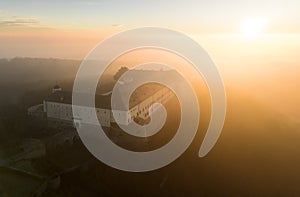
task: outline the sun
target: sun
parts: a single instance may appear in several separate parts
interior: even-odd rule
[[[259,17],[253,17],[245,20],[242,25],[241,30],[244,35],[251,38],[260,36],[263,32],[265,28],[267,21],[265,18]]]

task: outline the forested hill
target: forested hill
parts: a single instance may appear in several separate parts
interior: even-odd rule
[[[0,59],[0,84],[7,83],[17,84],[22,83],[31,83],[43,81],[52,81],[66,79],[70,78],[74,78],[81,61],[77,60],[52,59],[27,58],[15,58],[11,59]]]

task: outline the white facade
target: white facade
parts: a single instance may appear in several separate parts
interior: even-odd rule
[[[98,119],[94,120],[92,114],[94,109],[90,107],[80,106],[73,106],[77,108],[78,108],[79,112],[80,112],[81,116],[75,114],[73,118],[72,105],[70,104],[60,103],[56,102],[44,101],[44,111],[46,114],[47,118],[55,120],[58,120],[72,123],[75,121],[79,121],[80,123],[91,124],[97,124],[100,120],[100,124],[105,127],[110,127],[110,110],[106,109],[96,108],[96,112]]]
[[[150,111],[150,107],[155,103],[159,103],[164,104],[172,98],[174,94],[173,93],[171,90],[165,87],[162,88],[151,96],[145,99],[141,102],[138,104],[134,106],[129,110],[130,112],[131,121],[135,118],[139,117],[145,120],[149,118],[150,114],[154,112],[155,111]]]
[[[52,102],[48,101],[44,101],[44,112],[46,113],[47,117],[47,118],[60,119],[58,120],[69,121],[73,121],[72,109],[72,105],[63,103]]]
[[[79,109],[80,114],[76,114],[75,113],[73,117],[72,109],[72,105],[64,103],[48,101],[44,100],[44,111],[46,115],[49,119],[55,120],[72,123],[98,124],[98,120],[102,126],[106,127],[110,127],[112,122],[115,123],[117,119],[119,124],[127,125],[132,122],[136,118],[140,118],[144,120],[148,119],[150,115],[154,111],[150,111],[151,104],[158,103],[164,104],[173,97],[172,91],[164,87],[158,91],[151,96],[148,97],[141,102],[135,105],[129,109],[129,111],[114,110],[114,113],[109,109],[96,108],[96,112],[98,119],[93,120],[93,108],[84,106],[73,106]]]

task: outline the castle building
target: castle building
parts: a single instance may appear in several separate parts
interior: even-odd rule
[[[114,113],[112,112],[111,103],[111,93],[99,95],[95,94],[95,103],[97,118],[97,120],[93,120],[93,108],[88,106],[76,106],[80,113],[85,115],[81,116],[78,114],[73,114],[72,109],[72,92],[62,90],[62,88],[57,85],[54,86],[51,94],[44,99],[43,104],[43,108],[44,116],[47,118],[48,122],[52,122],[56,124],[61,124],[72,125],[77,127],[81,124],[95,124],[98,120],[102,127],[111,127],[111,124],[116,122],[115,119],[117,119],[119,124],[127,125],[133,121],[138,123],[142,123],[148,119],[151,113],[150,109],[155,110],[154,108],[149,108],[155,103],[159,103],[163,104],[170,100],[174,95],[170,89],[158,83],[153,83],[144,85],[136,89],[130,97],[129,110],[121,109],[115,109]],[[149,72],[146,74],[156,74],[161,71],[146,71],[134,70],[130,72]],[[34,106],[28,109],[28,114],[31,115],[35,114],[34,109],[38,107]],[[165,72],[171,72],[169,71],[162,71]]]

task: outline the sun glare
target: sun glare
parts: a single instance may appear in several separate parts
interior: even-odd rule
[[[263,32],[264,29],[267,22],[266,19],[258,17],[254,17],[245,20],[242,25],[242,33],[246,36],[251,38],[260,36]]]

